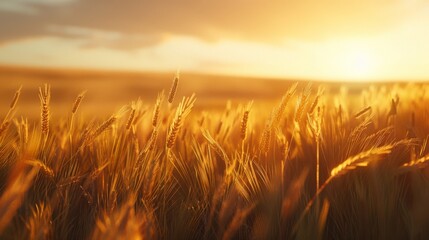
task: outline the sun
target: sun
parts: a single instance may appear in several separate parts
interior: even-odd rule
[[[370,52],[357,49],[353,49],[355,50],[349,52],[345,57],[343,64],[344,64],[344,68],[345,74],[349,77],[353,79],[360,80],[369,78],[374,77],[375,71],[376,70],[375,65],[376,63],[375,58]]]

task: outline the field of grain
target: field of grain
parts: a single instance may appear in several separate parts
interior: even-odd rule
[[[2,81],[0,141],[0,239],[426,239],[429,235],[429,172],[426,167],[429,162],[429,117],[426,105],[429,101],[429,84],[399,84],[355,85],[305,82],[257,81],[244,82],[237,79],[218,81],[192,75],[193,81],[186,80],[187,75],[152,75],[160,81],[143,81],[139,78],[121,83],[113,80],[95,83],[89,80],[75,81],[76,75],[68,80],[51,80],[62,76],[40,77],[36,80],[26,80],[26,75],[7,74],[3,73],[1,78],[10,78],[9,82]]]

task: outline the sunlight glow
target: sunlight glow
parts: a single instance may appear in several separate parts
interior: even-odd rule
[[[374,57],[368,52],[366,52],[362,50],[356,50],[348,54],[348,55],[344,64],[346,65],[345,67],[350,79],[360,79],[364,78],[366,79],[371,77],[374,75],[375,67]]]
[[[112,0],[98,1],[56,0],[0,0],[0,20],[11,25],[0,31],[0,65],[13,65],[50,68],[83,68],[87,69],[173,72],[178,68],[186,72],[288,79],[336,81],[429,81],[429,27],[429,2],[425,0],[375,1],[353,1],[344,5],[340,0],[324,1],[274,1],[267,4],[257,1],[187,1],[131,1],[127,4]],[[180,21],[175,20],[180,16]]]

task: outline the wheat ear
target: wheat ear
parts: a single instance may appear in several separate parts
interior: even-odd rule
[[[240,136],[243,142],[245,140],[247,136],[247,132],[248,120],[251,108],[253,104],[253,100],[246,105],[246,106],[243,113],[241,123]]]
[[[11,115],[16,107],[18,101],[21,94],[21,91],[22,87],[21,85],[15,93],[6,116],[5,117],[2,123],[4,124],[6,122],[10,120]]]
[[[79,108],[79,106],[80,106],[83,99],[85,97],[86,91],[84,91],[80,93],[76,98],[74,103],[72,107],[72,114],[75,114]]]
[[[50,108],[49,110],[50,96],[50,85],[46,84],[45,83],[44,88],[40,87],[39,88],[39,96],[41,104],[41,130],[43,135],[47,136],[49,132]]]
[[[177,91],[179,80],[179,72],[177,72],[170,90],[168,97],[168,102],[171,104],[173,101]]]
[[[172,123],[171,123],[167,136],[166,148],[171,149],[176,141],[178,133],[180,130],[183,124],[183,122],[187,115],[190,113],[194,103],[196,99],[194,94],[190,97],[186,98],[184,97],[178,107],[176,111],[176,113]]]
[[[272,122],[273,127],[277,127],[281,120],[283,116],[286,109],[288,103],[293,96],[295,94],[298,83],[294,83],[288,90],[288,92],[283,96],[279,105],[275,111],[275,114],[273,120],[273,124]]]
[[[160,108],[165,96],[164,93],[164,91],[160,92],[162,93],[159,93],[155,104],[153,112],[152,123],[153,127],[157,127],[158,122],[159,120]]]

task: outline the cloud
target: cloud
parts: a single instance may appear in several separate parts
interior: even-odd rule
[[[61,5],[65,3],[71,2],[74,0],[3,0],[0,4],[0,11],[5,11],[21,13],[30,14],[34,14],[38,13],[37,5]]]
[[[227,39],[274,44],[281,44],[286,40],[295,39],[309,41],[322,41],[334,37],[370,36],[388,31],[413,14],[420,8],[427,4],[423,1],[397,1],[393,2],[365,0],[345,3],[341,0],[311,1],[313,0],[290,1],[234,0],[182,1],[172,0],[164,1],[142,0],[129,0],[125,1],[107,0],[8,0],[0,2],[0,44],[30,38],[50,36],[83,40],[82,47],[104,47],[120,49],[134,49],[158,44],[171,36],[191,36],[207,42],[214,42]]]
[[[80,46],[84,48],[107,48],[136,50],[143,46],[147,46],[159,44],[162,40],[162,36],[153,35],[135,34],[131,35],[127,35],[121,32],[108,31],[102,30],[94,29],[72,26],[65,26],[51,25],[53,26],[48,26],[47,30],[49,34],[53,34],[57,36],[74,39],[81,40]]]
[[[209,42],[193,37],[182,37],[172,36],[151,47],[125,51],[107,46],[86,48],[82,47],[89,43],[86,36],[93,34],[93,30],[83,29],[70,29],[66,33],[77,37],[45,37],[33,38],[6,45],[0,48],[0,63],[38,66],[42,67],[114,69],[120,70],[147,71],[168,71],[173,72],[179,68],[184,72],[200,72],[216,74],[241,75],[269,77],[279,77],[328,80],[360,79],[373,80],[378,79],[427,80],[429,76],[427,69],[429,65],[427,42],[429,38],[429,30],[424,31],[425,37],[419,37],[426,23],[420,20],[423,14],[398,28],[380,36],[369,38],[339,38],[319,42],[290,40],[278,45],[232,40],[221,40],[214,42]],[[113,41],[122,36],[109,32],[96,33]]]
[[[422,0],[375,1],[369,0],[351,1],[346,4],[341,0],[310,1],[306,0],[295,1],[229,0],[184,1],[114,0],[0,0],[0,64],[15,64],[39,66],[161,71],[181,69],[185,71],[196,71],[227,74],[300,78],[337,79],[428,79],[429,29],[426,24],[429,20],[429,4]]]

